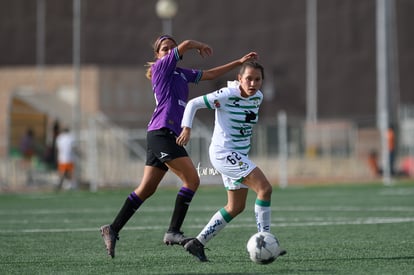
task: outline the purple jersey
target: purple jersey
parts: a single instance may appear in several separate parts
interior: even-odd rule
[[[148,131],[160,129],[165,127],[174,131],[177,136],[181,131],[181,122],[186,104],[188,100],[189,93],[188,82],[197,83],[202,78],[202,71],[193,69],[176,68],[177,63],[180,58],[177,46],[169,54],[158,60],[153,64],[151,69],[152,77],[152,86],[156,102],[156,107],[148,126]]]

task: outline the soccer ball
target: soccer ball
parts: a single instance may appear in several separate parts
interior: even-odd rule
[[[277,238],[272,234],[268,232],[260,232],[251,236],[247,243],[247,250],[249,254],[250,259],[254,262],[260,264],[268,264],[273,262],[279,255],[281,251]]]

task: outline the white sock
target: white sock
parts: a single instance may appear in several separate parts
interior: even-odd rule
[[[213,215],[210,220],[199,234],[198,233],[197,239],[204,245],[209,241],[233,219],[224,208],[222,208]]]
[[[255,213],[257,228],[258,232],[270,232],[271,218],[271,212],[270,201],[264,201],[257,199],[256,200],[254,209]]]

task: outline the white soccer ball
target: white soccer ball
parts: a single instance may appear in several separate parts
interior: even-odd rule
[[[268,232],[260,232],[251,236],[247,243],[247,250],[252,261],[259,264],[268,264],[273,262],[279,255],[281,251],[277,238],[272,234]]]

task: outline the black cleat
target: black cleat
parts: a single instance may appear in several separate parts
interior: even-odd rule
[[[208,260],[205,254],[204,250],[204,246],[198,239],[194,238],[186,243],[184,246],[185,250],[189,252],[191,254],[196,257],[202,262],[207,262]]]
[[[190,238],[186,238],[183,234],[183,232],[166,232],[164,236],[163,241],[166,245],[172,245],[176,244],[183,245],[183,242],[186,242],[184,241],[189,239]]]
[[[115,254],[115,249],[116,241],[119,240],[119,237],[117,233],[112,229],[110,225],[105,225],[100,228],[102,238],[103,238],[106,248],[108,255],[114,258]]]

